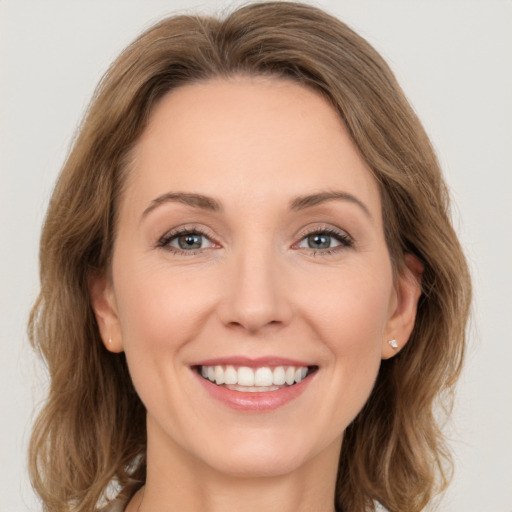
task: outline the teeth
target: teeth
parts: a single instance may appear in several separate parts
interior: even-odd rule
[[[288,367],[286,370],[285,374],[285,378],[286,384],[290,385],[294,384],[295,378],[295,368],[293,367]]]
[[[278,386],[255,386],[251,387],[236,385],[230,385],[225,387],[229,388],[228,389],[245,392],[263,392],[279,390],[281,388]]]
[[[226,385],[233,389],[243,388],[244,391],[266,391],[279,389],[279,386],[290,385],[301,382],[308,375],[308,367],[280,366],[274,368],[266,367],[259,367],[255,369],[243,366],[236,368],[230,365],[226,366],[217,365],[215,366],[200,366],[200,372],[203,377],[219,385]]]
[[[264,367],[256,369],[255,376],[254,382],[255,386],[271,386],[273,383],[273,373],[271,369],[267,367]]]
[[[254,372],[251,368],[247,367],[240,367],[238,370],[238,380],[237,384],[243,386],[254,386],[255,377]]]
[[[237,384],[238,380],[237,371],[233,366],[227,366],[225,370],[224,371],[224,380],[225,384],[232,385]]]
[[[224,371],[222,367],[220,366],[215,366],[215,381],[217,385],[220,385],[224,383],[225,382]]]
[[[286,380],[284,367],[280,366],[281,367],[276,367],[273,372],[273,384],[276,385],[284,385]]]

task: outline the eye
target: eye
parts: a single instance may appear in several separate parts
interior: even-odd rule
[[[334,247],[341,244],[330,235],[323,233],[315,233],[309,235],[303,239],[299,245],[299,247],[307,247],[313,249],[325,249]]]
[[[193,253],[196,251],[209,248],[214,246],[214,244],[206,234],[196,230],[182,230],[180,231],[171,233],[166,235],[159,241],[158,245],[166,249],[176,252],[186,252]]]
[[[171,241],[169,245],[176,247],[183,250],[188,250],[199,249],[203,248],[208,245],[206,237],[204,235],[197,233],[188,233],[184,234],[181,234],[177,236]]]
[[[353,243],[352,239],[344,233],[332,230],[322,229],[309,233],[301,239],[297,245],[298,248],[302,248],[311,249],[315,251],[320,251],[328,253],[338,248],[347,247],[351,247]]]

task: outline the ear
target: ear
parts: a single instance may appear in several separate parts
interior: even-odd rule
[[[93,272],[89,277],[88,283],[90,298],[99,329],[101,337],[106,348],[111,352],[118,353],[123,351],[123,345],[120,324],[117,313],[117,309],[113,287],[111,278],[105,275],[105,273]]]
[[[390,316],[385,331],[385,336],[382,347],[382,359],[387,359],[393,357],[399,350],[403,348],[408,341],[413,329],[415,322],[418,302],[421,295],[421,282],[423,269],[423,265],[413,254],[405,254],[405,267],[397,278],[395,285],[395,292],[390,311]],[[388,342],[391,340],[396,340],[396,347]]]

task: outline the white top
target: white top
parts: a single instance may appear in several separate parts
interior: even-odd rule
[[[98,511],[99,512],[124,512],[125,508],[127,504],[126,500],[122,499],[117,499],[113,501],[108,505],[108,506]]]

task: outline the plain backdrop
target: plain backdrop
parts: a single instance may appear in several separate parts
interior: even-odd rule
[[[467,361],[460,385],[454,418],[448,430],[457,468],[453,484],[438,507],[443,512],[512,512],[512,93],[512,2],[502,0],[319,0],[316,5],[326,8],[365,36],[388,60],[432,139],[453,194],[455,223],[469,258],[474,280],[475,296]],[[31,490],[26,471],[26,451],[34,407],[44,396],[43,368],[29,349],[25,329],[28,312],[38,290],[38,241],[41,224],[55,178],[67,152],[72,137],[95,86],[111,61],[139,32],[164,15],[176,11],[220,12],[235,2],[183,0],[95,1],[79,0],[0,0],[0,369],[0,512],[33,511],[40,510]]]

